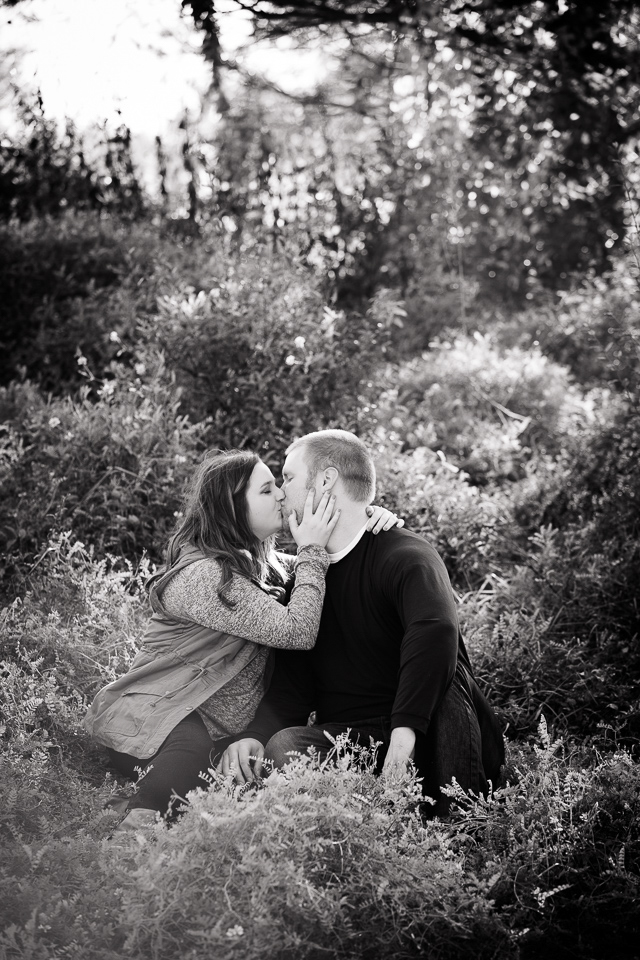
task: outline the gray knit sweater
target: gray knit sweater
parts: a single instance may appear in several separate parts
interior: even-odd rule
[[[323,547],[312,545],[300,548],[296,558],[286,558],[294,563],[295,583],[289,603],[285,606],[246,578],[234,575],[226,596],[236,604],[232,610],[220,601],[217,592],[222,576],[221,565],[214,559],[199,560],[180,571],[167,583],[162,595],[162,604],[168,614],[247,639],[261,646],[258,653],[239,674],[200,706],[198,710],[213,740],[241,731],[249,724],[265,691],[265,675],[272,648],[308,649],[315,643],[325,591],[325,574],[329,564],[329,557]]]

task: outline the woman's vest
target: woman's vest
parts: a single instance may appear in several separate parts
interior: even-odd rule
[[[143,760],[153,756],[171,731],[178,723],[237,675],[259,652],[259,646],[251,641],[186,620],[170,617],[161,605],[161,593],[175,574],[189,565],[206,557],[197,549],[189,548],[181,553],[175,564],[163,574],[157,575],[150,589],[149,596],[153,614],[142,642],[142,646],[128,673],[101,689],[91,705],[84,722],[85,728],[99,743]]]

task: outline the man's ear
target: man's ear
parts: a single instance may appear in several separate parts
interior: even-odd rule
[[[327,467],[322,471],[321,480],[321,489],[323,493],[325,492],[332,491],[339,477],[339,473],[336,467]]]

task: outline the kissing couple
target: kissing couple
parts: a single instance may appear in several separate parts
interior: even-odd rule
[[[373,505],[376,478],[373,457],[360,438],[344,430],[321,430],[296,439],[286,451],[281,487],[259,455],[244,451],[210,452],[196,470],[179,524],[167,547],[165,567],[146,584],[152,613],[139,652],[128,672],[99,691],[87,713],[85,728],[107,749],[114,768],[132,780],[143,769],[137,793],[121,805],[124,816],[116,834],[154,823],[158,812],[173,819],[175,799],[204,784],[200,774],[213,766],[244,784],[260,776],[265,760],[278,769],[288,763],[291,751],[327,755],[337,734],[346,734],[353,744],[379,743],[377,762],[381,776],[395,777],[414,762],[425,796],[435,801],[431,815],[446,816],[450,800],[439,789],[454,778],[464,790],[482,794],[499,783],[505,747],[497,718],[475,680],[458,622],[456,602],[445,566],[435,549],[421,536],[406,529],[394,514]],[[296,557],[276,551],[275,537],[285,528],[297,544]]]

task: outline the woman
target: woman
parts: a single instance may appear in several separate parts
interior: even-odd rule
[[[144,767],[138,790],[126,805],[127,815],[118,830],[133,829],[155,821],[156,812],[171,813],[172,801],[204,783],[199,775],[212,765],[213,756],[224,751],[228,738],[248,725],[269,681],[272,648],[310,649],[315,642],[324,597],[325,575],[329,562],[325,547],[340,515],[326,494],[314,512],[310,493],[300,524],[293,513],[288,522],[299,551],[295,558],[275,553],[274,537],[282,528],[281,502],[284,497],[268,467],[252,452],[234,451],[207,455],[196,472],[179,526],[169,543],[165,570],[151,578],[147,586],[153,612],[141,649],[128,673],[100,690],[84,721],[89,732],[108,749],[113,765],[131,779]],[[367,528],[376,532],[394,525],[398,518],[381,508],[374,508]],[[291,571],[296,578],[286,606],[286,586]]]

